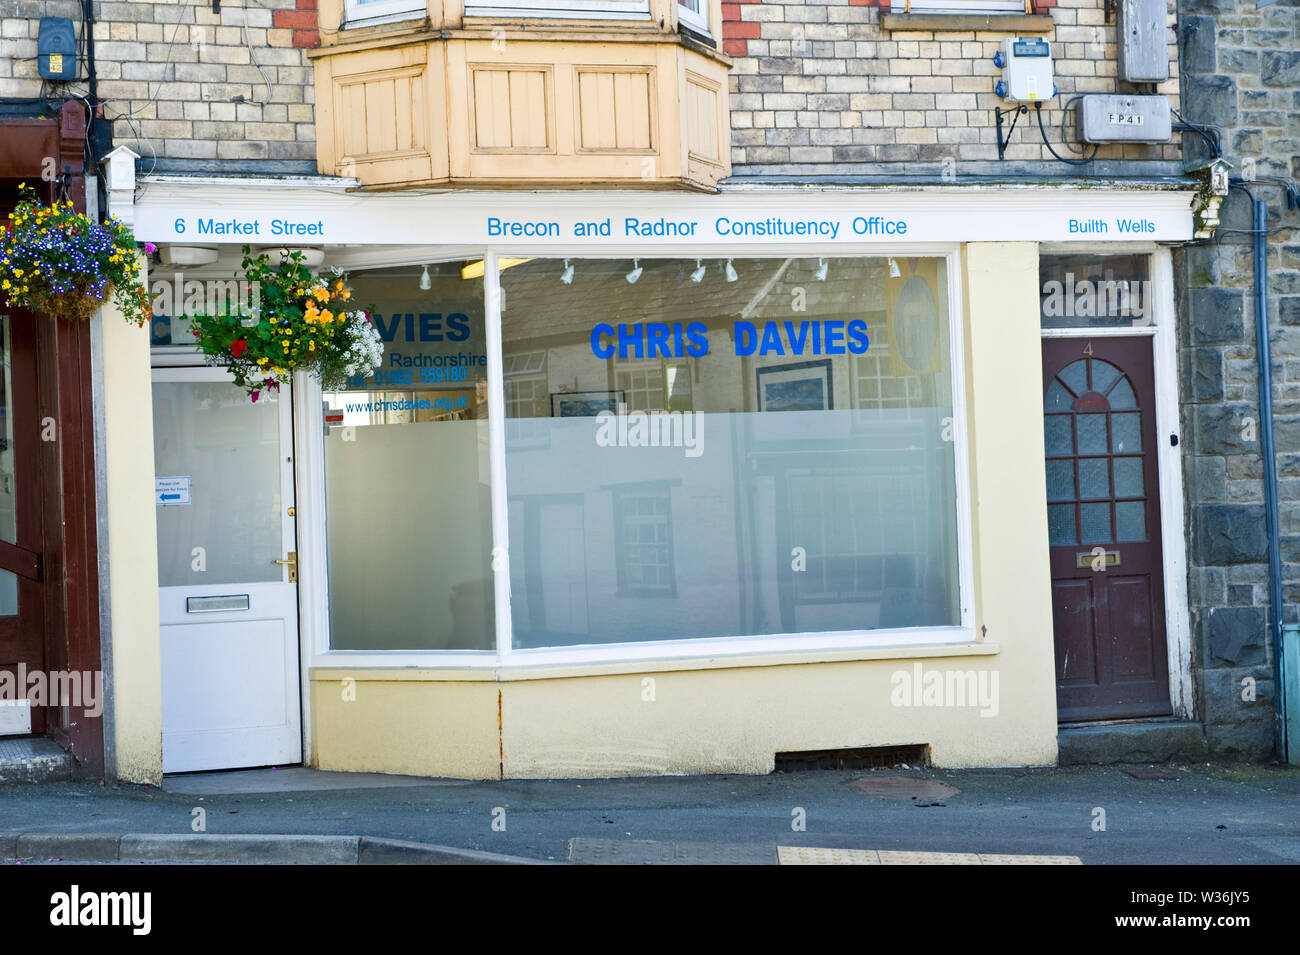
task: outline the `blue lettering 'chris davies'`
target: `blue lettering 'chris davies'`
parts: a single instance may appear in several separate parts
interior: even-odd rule
[[[736,356],[864,354],[870,347],[867,322],[861,319],[846,321],[771,321],[759,324],[743,321],[734,323],[732,335]],[[598,324],[593,327],[590,340],[593,354],[601,359],[657,358],[701,357],[709,352],[707,328],[700,322],[689,323]]]

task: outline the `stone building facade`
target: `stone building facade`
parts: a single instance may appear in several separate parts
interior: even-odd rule
[[[1252,204],[1245,190],[1234,188],[1222,209],[1222,226],[1212,241],[1184,248],[1175,255],[1182,321],[1180,338],[1188,481],[1190,596],[1199,662],[1198,695],[1209,741],[1213,749],[1251,755],[1268,754],[1273,748],[1274,670],[1269,638],[1268,548],[1255,325]],[[1283,568],[1285,623],[1300,622],[1300,321],[1300,263],[1295,228],[1299,214],[1288,208],[1285,189],[1276,181],[1300,172],[1300,24],[1294,4],[1265,6],[1231,0],[1184,0],[1180,5],[1185,114],[1187,121],[1217,127],[1223,155],[1248,190],[1268,204],[1268,296]],[[1189,159],[1207,158],[1212,150],[1200,136],[1187,136]]]
[[[1270,206],[1269,268],[1287,622],[1300,622],[1300,262],[1284,195],[1268,177],[1290,177],[1300,168],[1300,68],[1294,0],[1258,9],[1252,0],[1169,0],[1166,23],[1170,78],[1143,89],[1118,80],[1116,22],[1107,0],[1036,0],[1032,13],[900,15],[887,3],[852,0],[722,0],[720,24],[705,46],[730,58],[728,171],[722,187],[839,181],[858,186],[953,185],[980,189],[1057,188],[1191,189],[1185,163],[1210,157],[1203,135],[1185,131],[1165,145],[1102,145],[1086,167],[1059,161],[1083,159],[1074,130],[1074,96],[1097,92],[1165,94],[1188,123],[1219,127],[1222,154]],[[1142,754],[1264,756],[1273,749],[1273,668],[1268,636],[1268,576],[1255,364],[1250,210],[1240,191],[1233,190],[1214,240],[1180,247],[1174,254],[1186,525],[1164,531],[1186,542],[1193,696],[1180,731]],[[138,153],[137,173],[227,177],[338,176],[341,168],[322,159],[328,82],[316,87],[330,46],[347,47],[337,28],[340,1],[264,0],[255,4],[118,0],[93,4],[97,90],[112,143]],[[420,71],[414,60],[395,68],[382,58],[407,45],[494,43],[489,54],[510,67],[519,36],[543,33],[511,20],[498,50],[490,17],[470,26],[438,19],[434,0],[422,25],[380,25],[334,59],[374,57],[343,76],[352,96],[375,76]],[[14,0],[0,4],[0,97],[20,112],[51,96],[88,96],[85,80],[52,91],[35,73],[38,19],[63,15],[84,29],[78,0]],[[995,54],[1006,36],[1038,36],[1052,41],[1058,94],[1042,110],[1004,117],[1009,142],[999,159]],[[597,39],[633,45],[627,24],[596,24]],[[1031,314],[1023,331],[1028,361],[1037,361],[1038,333]],[[464,93],[447,66],[438,93],[445,101]],[[1032,285],[1037,249],[1017,259]],[[472,185],[521,185],[493,172]],[[990,282],[982,314],[994,322],[997,308]],[[630,193],[645,185],[630,178],[613,187]],[[383,99],[377,87],[359,97],[363,105]],[[451,17],[459,5],[447,0],[441,17]],[[1035,387],[1025,386],[1024,402],[1036,403]],[[1126,755],[1118,737],[1107,756]],[[411,186],[398,177],[385,188]]]
[[[994,110],[1003,104],[991,93],[1000,71],[993,61],[1003,39],[1009,35],[1040,36],[1052,43],[1058,96],[1041,111],[1048,139],[1059,155],[1079,159],[1061,139],[1062,108],[1078,93],[1134,91],[1116,78],[1116,24],[1102,0],[1069,0],[1037,5],[1035,16],[891,16],[889,4],[803,2],[796,0],[724,3],[724,50],[737,58],[732,75],[733,160],[738,174],[940,174],[958,167],[963,173],[1041,177],[1069,169],[1053,160],[1032,114],[1021,117],[1006,150],[1006,159],[999,163]],[[1181,174],[1179,144],[1102,146],[1090,172],[1097,175]],[[1170,0],[1168,23],[1169,79],[1156,87],[1177,106],[1179,90],[1174,8]],[[1072,111],[1068,140],[1074,142]]]
[[[127,146],[142,156],[141,172],[202,171],[236,174],[313,174],[316,169],[312,69],[303,52],[319,43],[314,0],[272,0],[257,4],[222,4],[216,13],[212,3],[120,0],[93,4],[97,94],[105,104],[102,117],[111,123],[113,144]],[[81,0],[15,0],[0,11],[0,99],[31,99],[49,92],[36,72],[36,51],[41,17],[69,17],[80,34],[83,29]],[[85,81],[69,84],[68,92],[85,96],[89,91]]]

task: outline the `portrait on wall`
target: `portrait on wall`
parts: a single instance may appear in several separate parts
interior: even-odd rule
[[[937,291],[939,259],[891,258],[886,290],[891,371],[896,376],[931,374],[939,371],[940,317]]]

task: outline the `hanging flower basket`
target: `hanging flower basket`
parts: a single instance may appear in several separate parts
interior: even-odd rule
[[[101,224],[74,209],[72,203],[56,201],[52,206],[41,205],[30,186],[19,184],[21,199],[14,211],[8,229],[0,228],[0,291],[9,306],[24,308],[72,320],[86,320],[111,299],[128,320],[142,325],[151,318],[151,307],[146,289],[140,279],[140,265],[135,238],[128,228],[113,217]]]
[[[109,298],[113,289],[111,285],[98,294],[90,289],[57,293],[34,289],[27,293],[28,307],[33,310],[69,319],[89,319]]]
[[[383,343],[367,311],[351,305],[352,291],[341,269],[332,269],[322,276],[313,275],[299,251],[283,255],[273,264],[265,253],[254,256],[245,245],[238,301],[231,296],[210,314],[188,316],[197,343],[209,364],[228,368],[235,383],[257,401],[263,389],[278,390],[298,369],[311,373],[327,391],[342,387],[349,376],[368,374],[382,362]]]

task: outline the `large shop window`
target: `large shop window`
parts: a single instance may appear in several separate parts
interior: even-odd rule
[[[500,638],[516,650],[709,638],[854,632],[960,626],[956,473],[948,295],[944,259],[502,259],[501,356],[487,354],[481,262],[463,262],[418,268],[353,274],[358,298],[372,302],[387,346],[382,372],[325,397],[330,616],[334,649],[492,650]],[[495,634],[487,365],[499,359],[503,383],[503,461],[512,633]]]
[[[492,650],[496,647],[491,564],[491,521],[482,264],[448,263],[426,268],[356,272],[351,277],[357,301],[374,305],[372,316],[386,342],[382,369],[325,397],[328,434],[325,443],[329,599],[332,648],[350,650]]]
[[[946,278],[942,259],[527,260],[502,272],[508,514],[513,646],[519,649],[711,637],[848,631],[959,625],[954,444]]]

